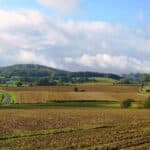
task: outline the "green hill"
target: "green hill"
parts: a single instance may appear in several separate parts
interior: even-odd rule
[[[36,83],[36,84],[41,82],[45,84],[52,85],[66,83],[86,82],[91,78],[94,77],[105,77],[117,80],[120,79],[120,76],[113,74],[109,74],[93,72],[72,72],[56,69],[53,68],[40,65],[30,64],[17,64],[19,65],[14,65],[0,68],[0,84],[14,84],[17,82],[28,83],[28,84],[32,83]]]
[[[19,65],[15,65],[6,67],[1,67],[0,70],[0,76],[4,77],[8,77],[9,78],[13,76],[26,77],[45,77],[49,76],[53,74],[58,75],[66,74],[69,72],[65,71],[64,71],[48,67],[40,65],[28,64],[17,64]]]

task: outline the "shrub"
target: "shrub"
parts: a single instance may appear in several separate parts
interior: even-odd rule
[[[5,96],[6,95],[2,94],[0,96],[0,104],[3,104],[4,102]]]
[[[146,101],[145,100],[144,107],[146,108],[150,108],[150,95]]]
[[[147,88],[146,92],[150,92],[149,88],[148,90]]]
[[[124,108],[129,108],[134,100],[132,99],[127,99],[123,101],[122,100],[121,107]]]
[[[21,87],[22,85],[22,81],[21,83],[20,81],[16,83],[17,88],[18,87]]]

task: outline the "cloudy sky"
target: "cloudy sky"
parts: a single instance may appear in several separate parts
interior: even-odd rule
[[[0,0],[0,66],[3,66],[21,63],[31,63],[40,64],[52,67],[73,71],[89,71],[108,72],[119,73],[142,72],[150,73],[150,0]]]

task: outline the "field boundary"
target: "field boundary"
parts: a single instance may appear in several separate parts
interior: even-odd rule
[[[69,107],[78,108],[76,107],[85,108],[91,108],[89,107],[94,108],[120,108],[120,104],[119,102],[107,101],[108,102],[104,101],[75,101],[77,100],[73,101],[57,101],[53,100],[55,101],[48,101],[45,103],[19,103],[11,104],[7,105],[7,104],[0,105],[0,109],[35,109],[40,108],[40,109],[56,107],[67,107],[65,108]]]

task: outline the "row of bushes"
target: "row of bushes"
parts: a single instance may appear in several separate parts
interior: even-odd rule
[[[121,107],[123,108],[127,108],[131,107],[132,103],[136,101],[132,99],[127,99],[121,102]],[[148,98],[144,103],[144,108],[150,108],[150,95]]]

